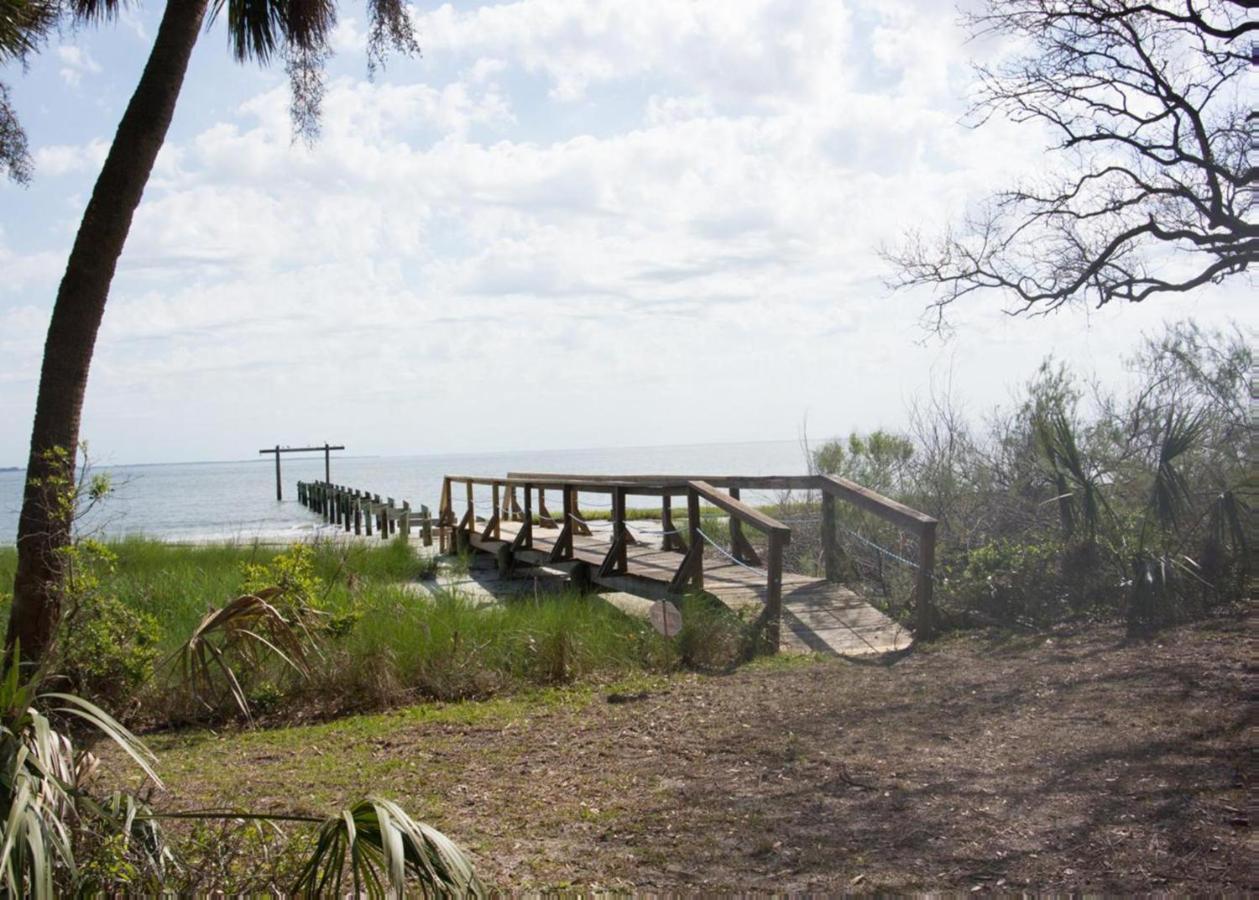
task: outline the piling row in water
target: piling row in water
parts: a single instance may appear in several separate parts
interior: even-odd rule
[[[320,514],[326,523],[342,526],[346,533],[373,535],[373,528],[383,541],[399,533],[409,541],[413,525],[419,526],[424,546],[432,546],[432,519],[428,506],[421,505],[417,515],[407,500],[398,505],[391,496],[382,500],[380,495],[324,481],[308,482],[298,481],[298,501],[311,510]]]

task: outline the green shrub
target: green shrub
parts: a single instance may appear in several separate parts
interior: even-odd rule
[[[68,682],[74,692],[115,708],[127,702],[139,687],[151,677],[161,635],[157,620],[151,615],[136,610],[102,588],[102,578],[111,574],[117,558],[106,546],[93,541],[85,541],[62,550],[67,567],[65,602],[66,613],[59,628],[54,671]]]
[[[961,561],[944,566],[940,602],[964,620],[976,618],[989,624],[1019,624],[1040,627],[1060,618],[1070,607],[1070,595],[1059,575],[1060,544],[1053,541],[1029,543],[997,540],[970,551]]]
[[[276,555],[267,563],[246,563],[242,565],[241,594],[252,594],[274,587],[279,588],[281,593],[275,600],[275,605],[295,611],[319,609],[325,590],[324,581],[314,573],[315,553],[309,544],[293,544],[285,551]]]

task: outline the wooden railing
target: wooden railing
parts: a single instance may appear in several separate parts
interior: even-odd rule
[[[934,630],[934,563],[937,522],[934,518],[844,478],[822,475],[779,476],[665,475],[625,476],[590,476],[549,473],[526,473],[512,472],[508,479],[561,482],[582,481],[588,483],[613,482],[636,486],[672,486],[703,482],[714,488],[724,489],[737,501],[741,490],[789,490],[818,491],[821,495],[822,512],[821,523],[826,579],[834,581],[839,579],[839,549],[835,525],[835,500],[840,499],[890,523],[917,540],[917,552],[914,594],[914,630],[917,637],[928,638]],[[731,542],[737,549],[742,543],[738,518],[731,518]]]
[[[409,540],[413,526],[419,527],[424,546],[432,545],[433,521],[428,506],[421,505],[419,511],[413,511],[409,502],[403,500],[399,506],[391,496],[382,500],[381,495],[326,482],[302,482],[297,483],[299,502],[322,516],[324,522],[341,526],[348,533],[373,535],[373,526],[383,540],[400,533]]]

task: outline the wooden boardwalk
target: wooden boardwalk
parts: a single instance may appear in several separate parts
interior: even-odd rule
[[[913,635],[847,587],[824,580],[785,573],[782,578],[783,627],[780,633],[780,649],[798,652],[815,652],[846,656],[881,654],[908,649]],[[598,575],[598,568],[609,550],[611,533],[573,537],[573,560],[590,566],[592,581],[605,588],[661,600],[673,596],[668,587],[684,555],[646,543],[632,544],[626,549],[627,571],[623,574]],[[766,573],[718,557],[704,566],[704,589],[733,610],[757,613],[767,604]],[[531,551],[516,550],[517,559],[534,564],[564,566],[550,561],[560,530],[534,527]],[[473,535],[472,546],[493,554],[516,539],[520,526],[519,522],[502,522],[500,540]]]
[[[599,476],[544,473],[510,473],[504,477],[446,475],[437,520],[443,550],[471,549],[494,554],[505,572],[522,564],[565,572],[579,581],[650,599],[674,598],[693,592],[705,592],[733,609],[750,611],[753,627],[766,647],[854,655],[886,654],[907,648],[913,640],[908,632],[839,581],[836,504],[843,501],[882,519],[916,538],[918,549],[913,604],[915,638],[930,634],[933,620],[932,595],[936,520],[845,479],[828,476]],[[740,500],[741,490],[807,490],[821,497],[820,522],[825,578],[809,578],[784,572],[784,548],[791,542],[792,528]],[[640,540],[627,518],[627,500],[631,497],[660,499],[659,545]],[[610,527],[599,535],[580,515],[583,494],[611,499]],[[715,544],[702,528],[703,505],[726,516],[729,548]],[[685,498],[685,523],[674,524],[673,498]],[[559,494],[561,505],[554,516],[547,508],[546,491]],[[462,485],[462,514],[457,514],[454,486]],[[759,535],[759,544],[748,538],[750,531]]]

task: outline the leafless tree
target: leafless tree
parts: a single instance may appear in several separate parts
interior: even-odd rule
[[[997,289],[1013,300],[1012,313],[1044,313],[1071,302],[1141,301],[1156,294],[1184,292],[1241,273],[1259,257],[1259,227],[1252,218],[1256,171],[1250,156],[1259,116],[1251,109],[1245,83],[1259,23],[1254,0],[989,0],[984,9],[965,18],[974,35],[1010,39],[1026,53],[992,67],[978,67],[979,94],[971,114],[977,127],[996,115],[1047,126],[1056,138],[1050,154],[1062,164],[1048,174],[993,196],[959,225],[932,239],[911,233],[901,247],[883,253],[894,266],[893,287],[931,285],[937,291],[931,307],[938,328],[947,305],[980,289]]]

